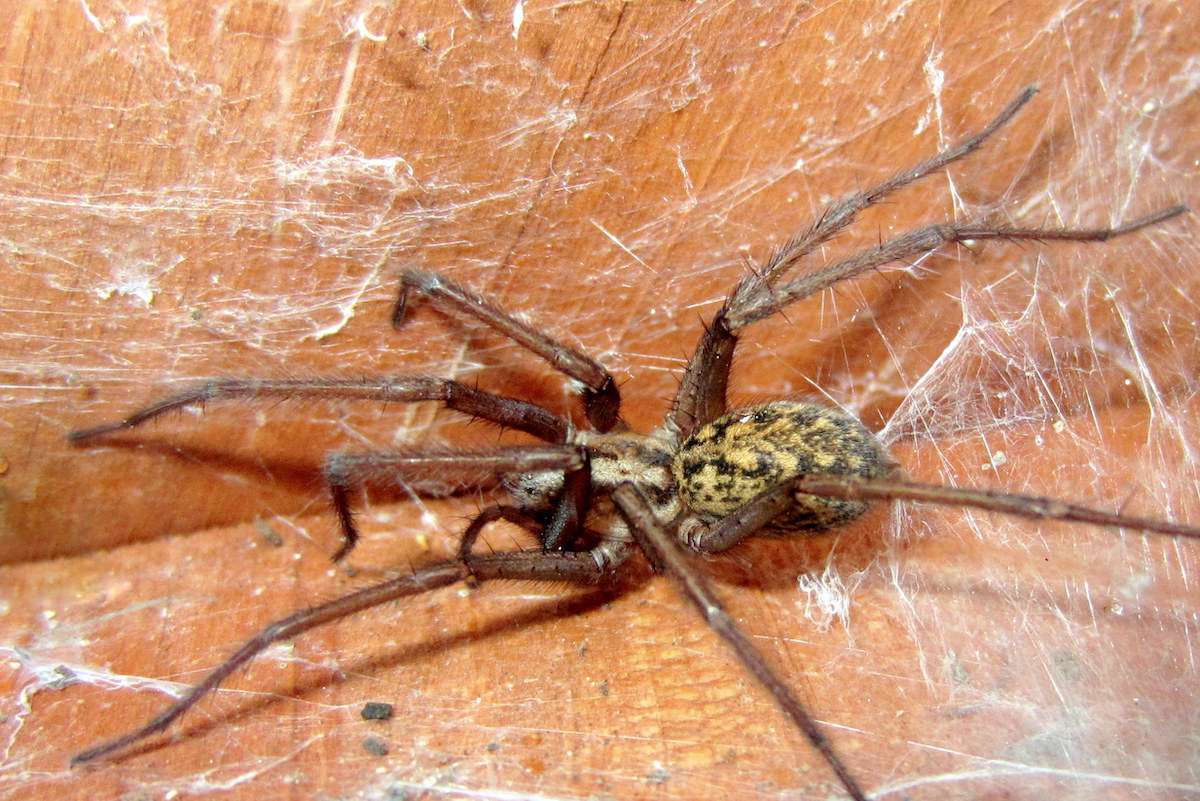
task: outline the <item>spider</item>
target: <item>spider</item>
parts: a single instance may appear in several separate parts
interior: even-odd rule
[[[343,452],[328,456],[322,469],[343,539],[333,561],[345,559],[360,538],[351,500],[360,487],[386,477],[426,475],[444,468],[496,475],[514,503],[484,507],[465,528],[455,557],[283,617],[252,637],[182,697],[141,728],[76,754],[74,765],[106,757],[163,730],[270,644],[386,602],[459,582],[544,579],[584,584],[612,580],[639,550],[655,570],[667,573],[827,764],[851,799],[870,797],[811,715],[723,608],[707,580],[692,566],[686,550],[713,555],[767,530],[820,532],[857,518],[873,500],[903,499],[1200,538],[1199,527],[1111,513],[1055,499],[912,482],[859,420],[845,412],[806,401],[782,400],[729,409],[726,397],[732,359],[742,330],[790,305],[881,265],[915,258],[948,244],[988,239],[1099,242],[1159,224],[1188,211],[1177,204],[1116,227],[1088,229],[1032,228],[951,222],[921,227],[795,279],[785,276],[805,258],[852,223],[858,213],[896,191],[973,153],[1029,103],[1036,90],[1031,86],[1016,96],[987,126],[948,149],[870,189],[852,194],[826,208],[808,229],[786,242],[762,266],[740,279],[702,332],[665,421],[648,435],[632,432],[620,417],[620,392],[610,373],[595,360],[491,305],[486,299],[440,275],[414,269],[404,270],[392,316],[393,327],[402,327],[411,301],[420,297],[445,311],[472,317],[508,337],[575,382],[587,425],[578,430],[569,419],[536,404],[431,376],[366,379],[263,380],[250,378],[214,380],[162,399],[116,421],[69,433],[70,442],[85,443],[194,404],[239,397],[365,399],[387,402],[437,401],[457,412],[528,433],[546,444],[473,451]],[[541,550],[480,554],[473,548],[483,529],[500,519],[525,528],[539,539]]]

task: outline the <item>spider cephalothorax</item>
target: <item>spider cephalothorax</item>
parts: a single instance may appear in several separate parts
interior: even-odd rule
[[[468,315],[511,338],[576,382],[590,429],[580,431],[563,415],[524,400],[479,390],[450,379],[420,376],[381,379],[215,380],[151,404],[118,421],[72,432],[68,438],[80,444],[191,404],[233,397],[326,398],[396,402],[438,401],[450,409],[533,435],[545,444],[448,453],[442,450],[332,454],[323,470],[344,539],[334,559],[344,558],[359,538],[351,502],[358,488],[374,480],[416,477],[450,469],[499,476],[517,505],[494,505],[481,510],[463,533],[458,557],[294,613],[265,628],[146,726],[77,754],[75,762],[95,760],[164,729],[235,670],[275,642],[388,601],[468,579],[555,580],[584,583],[613,578],[636,550],[670,576],[824,759],[850,796],[859,801],[868,797],[807,711],[727,614],[701,574],[692,569],[680,544],[701,554],[722,551],[763,530],[828,528],[861,515],[868,500],[902,498],[1200,538],[1200,529],[1188,525],[1124,516],[1052,499],[907,482],[874,436],[849,414],[812,403],[780,401],[729,410],[726,397],[732,359],[742,329],[830,286],[888,263],[916,259],[944,244],[987,239],[1101,241],[1163,222],[1187,211],[1182,205],[1169,207],[1118,227],[1091,229],[1029,229],[950,222],[919,228],[789,281],[786,274],[849,224],[858,212],[897,190],[973,152],[1034,96],[1027,88],[979,133],[873,188],[844,198],[737,284],[706,327],[686,366],[672,409],[661,427],[648,436],[629,432],[620,420],[620,396],[612,376],[596,361],[490,305],[485,299],[441,276],[416,270],[404,271],[392,321],[398,327],[405,319],[410,294],[420,295],[446,311]],[[478,554],[472,549],[483,528],[499,519],[527,528],[539,538],[542,550]]]
[[[622,542],[631,540],[627,525],[612,504],[611,492],[623,483],[632,483],[638,487],[661,519],[673,520],[680,509],[672,468],[673,450],[670,442],[661,436],[636,434],[628,431],[604,433],[581,431],[569,438],[587,454],[590,491],[586,520],[580,522],[582,527],[599,534],[607,540]],[[546,470],[507,477],[503,485],[519,507],[535,513],[549,514],[556,508],[563,491],[565,477],[562,471]]]

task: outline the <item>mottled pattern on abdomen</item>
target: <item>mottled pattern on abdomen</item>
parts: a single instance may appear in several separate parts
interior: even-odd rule
[[[698,429],[684,442],[675,457],[672,468],[682,501],[696,514],[710,521],[726,516],[770,488],[799,475],[858,475],[872,477],[888,475],[893,465],[880,443],[855,417],[811,402],[778,401],[735,410]],[[867,503],[797,494],[794,508],[775,520],[772,527],[795,529],[819,529],[842,524],[865,512]]]

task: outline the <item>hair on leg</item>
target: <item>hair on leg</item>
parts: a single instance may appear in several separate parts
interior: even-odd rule
[[[518,429],[550,442],[563,442],[570,430],[570,422],[535,404],[475,389],[451,380],[425,376],[410,376],[397,378],[268,380],[260,379],[225,379],[208,381],[139,409],[120,420],[70,432],[67,439],[76,444],[104,435],[137,427],[164,414],[189,406],[218,400],[271,397],[286,400],[312,399],[363,400],[390,402],[440,401],[451,409],[507,427]]]
[[[401,285],[392,316],[392,325],[397,328],[403,324],[407,313],[409,292],[418,292],[442,308],[471,316],[512,340],[549,363],[554,369],[581,383],[585,388],[582,393],[586,416],[593,427],[600,432],[610,431],[618,422],[620,410],[620,394],[614,379],[603,365],[580,351],[562,343],[492,305],[481,296],[438,274],[409,268],[401,275]]]
[[[322,471],[342,533],[343,543],[333,557],[334,563],[343,560],[355,546],[359,537],[350,499],[352,490],[365,484],[394,482],[422,475],[460,475],[469,483],[483,477],[550,470],[577,471],[584,467],[585,458],[578,446],[542,446],[508,447],[476,452],[430,451],[398,452],[344,452],[332,454],[327,458]]]

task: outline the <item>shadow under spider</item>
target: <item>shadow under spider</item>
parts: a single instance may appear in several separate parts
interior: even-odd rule
[[[176,441],[143,436],[136,437],[113,434],[105,438],[105,447],[126,451],[139,451],[167,457],[186,464],[200,465],[213,471],[231,473],[257,481],[267,480],[271,484],[299,496],[310,495],[315,501],[306,508],[325,508],[325,481],[320,464],[288,459],[268,459],[238,455],[227,450],[196,445],[183,445]],[[369,494],[372,502],[379,505],[410,502],[414,493],[423,499],[457,498],[492,492],[500,482],[492,475],[489,480],[457,485],[445,484],[445,491],[433,491],[433,481],[411,480],[408,485],[381,483],[371,485]],[[177,530],[167,527],[145,536],[136,535],[119,544],[148,541],[168,536],[186,536],[198,532],[194,529]],[[252,521],[238,516],[213,518],[201,528],[219,528],[245,524]],[[56,552],[51,558],[76,555],[69,552]],[[337,538],[333,529],[336,521],[331,525],[330,542]],[[305,506],[288,511],[302,515]],[[101,549],[115,547],[108,544]]]
[[[875,507],[860,518],[838,530],[802,536],[762,533],[757,538],[745,540],[728,551],[692,560],[695,568],[720,585],[767,592],[795,588],[798,577],[805,574],[821,573],[829,563],[841,575],[852,575],[869,570],[887,549],[888,532],[886,507]]]
[[[202,737],[212,730],[252,717],[282,701],[303,699],[311,693],[352,681],[359,674],[376,674],[415,660],[516,630],[585,615],[644,587],[654,576],[647,563],[622,574],[615,583],[579,593],[548,598],[516,612],[495,617],[478,626],[401,647],[392,652],[373,655],[298,682],[281,692],[265,687],[236,689],[260,695],[227,712],[210,710],[205,718],[171,736],[155,739],[112,757],[117,763],[156,751],[166,745]],[[869,514],[863,521],[837,533],[801,538],[767,538],[746,542],[731,552],[740,558],[697,560],[696,567],[708,577],[723,584],[768,591],[794,587],[797,575],[808,570],[820,570],[831,556],[838,571],[855,572],[865,569],[876,560],[884,534],[876,514]],[[377,627],[399,626],[399,620],[379,620]],[[412,603],[425,596],[414,596],[397,604]],[[375,572],[364,566],[362,573]],[[488,610],[499,609],[494,603]]]
[[[202,737],[210,731],[253,716],[274,705],[287,700],[303,700],[309,693],[346,683],[358,677],[354,674],[377,672],[398,666],[411,660],[449,650],[464,644],[479,641],[516,629],[534,626],[580,615],[600,609],[616,598],[631,592],[652,578],[648,569],[616,585],[593,589],[579,594],[552,598],[471,629],[433,638],[420,643],[402,647],[392,653],[367,657],[349,665],[340,665],[329,674],[298,681],[285,692],[277,692],[267,688],[230,688],[235,692],[245,692],[268,696],[247,701],[230,712],[210,711],[206,718],[180,730],[172,736],[160,737],[126,749],[110,758],[108,762],[117,763],[156,751],[164,746]],[[380,625],[394,625],[394,622],[381,621]]]

